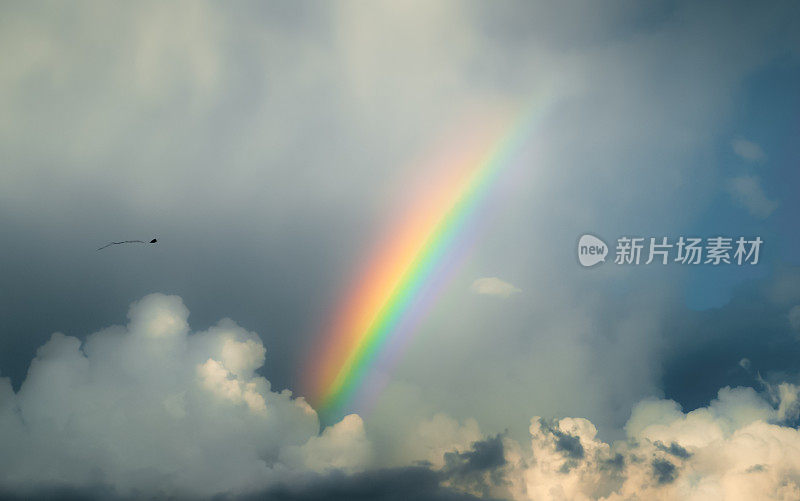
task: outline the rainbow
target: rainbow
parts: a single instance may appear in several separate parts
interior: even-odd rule
[[[491,141],[470,139],[446,154],[436,158],[430,167],[446,175],[414,203],[414,212],[393,228],[389,236],[378,248],[351,290],[343,294],[344,300],[324,329],[316,350],[305,367],[303,387],[311,402],[323,413],[336,413],[350,406],[359,393],[367,393],[374,384],[375,368],[390,365],[385,359],[391,355],[396,356],[434,300],[448,269],[452,269],[459,250],[457,243],[465,233],[502,173],[526,139],[542,114],[542,106],[533,106],[497,139]]]

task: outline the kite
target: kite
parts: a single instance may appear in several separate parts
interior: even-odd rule
[[[147,242],[139,240],[132,240],[116,242],[111,242],[97,249],[97,251],[104,249],[110,246],[115,245],[134,243],[140,243],[144,244],[148,243],[152,244],[157,243],[157,239],[153,238],[151,241]]]

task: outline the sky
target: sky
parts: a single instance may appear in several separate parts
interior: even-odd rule
[[[251,499],[410,499],[451,500],[800,499],[800,208],[800,9],[794,1],[441,2],[5,2],[0,24],[0,326],[0,497]],[[401,255],[409,242],[433,255],[399,320],[362,374],[351,378],[358,397],[326,406],[326,363],[335,359],[335,328],[387,256]],[[614,264],[619,237],[761,237],[758,265]],[[600,237],[610,249],[605,262],[586,269],[577,262],[577,242],[584,233]],[[492,173],[472,191],[457,191],[465,172]],[[364,294],[370,320],[385,298]],[[97,248],[111,241],[153,239],[159,242]],[[423,245],[437,227],[450,231],[437,245]],[[426,239],[403,240],[411,227]]]

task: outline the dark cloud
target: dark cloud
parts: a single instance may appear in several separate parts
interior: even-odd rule
[[[585,452],[579,437],[571,435],[560,430],[555,420],[551,421],[540,418],[539,421],[542,425],[542,429],[547,432],[552,434],[556,440],[556,450],[562,452],[567,458],[574,459],[583,459]]]
[[[426,467],[417,466],[400,468],[379,469],[353,475],[335,473],[324,476],[311,477],[301,484],[274,487],[264,491],[245,495],[221,495],[210,498],[216,501],[429,501],[465,501],[490,500],[493,498],[479,497],[445,486],[443,475]],[[46,500],[51,501],[127,501],[135,499],[156,499],[160,497],[145,493],[136,493],[129,496],[119,496],[113,489],[98,486],[93,488],[59,488],[22,490],[18,493],[0,493],[0,501]],[[199,498],[176,496],[168,496],[177,501],[191,501]]]
[[[47,488],[45,487],[39,487],[28,489],[21,489],[16,492],[12,492],[0,491],[0,501],[15,501],[36,500],[59,501],[99,501],[103,500],[114,501],[123,501],[112,488],[105,486],[97,486],[90,488],[56,487]],[[143,496],[142,499],[148,498]]]
[[[601,467],[614,472],[619,472],[623,470],[625,466],[625,457],[619,453],[615,453],[613,457],[609,459],[600,459]]]
[[[581,459],[584,455],[584,451],[579,438],[566,434],[561,434],[557,439],[557,450],[563,451],[568,458]]]
[[[799,268],[781,265],[770,278],[746,281],[737,288],[730,302],[723,307],[702,311],[692,311],[682,304],[675,304],[665,319],[664,332],[668,333],[669,341],[663,355],[663,386],[666,396],[679,402],[689,410],[705,405],[713,398],[721,386],[749,386],[759,389],[763,388],[758,373],[767,380],[794,380],[800,370],[800,345],[793,333],[785,312],[800,299],[800,293],[797,289]]]
[[[678,444],[674,442],[667,446],[660,442],[656,442],[654,445],[659,449],[681,459],[687,459],[692,455],[687,450]]]
[[[658,484],[668,484],[674,481],[677,477],[677,470],[674,464],[664,459],[654,459],[652,463],[654,476]]]
[[[445,459],[446,465],[445,470],[450,474],[467,474],[475,472],[480,472],[501,467],[505,464],[504,449],[501,435],[496,435],[495,437],[473,443],[472,450],[463,453],[455,452],[450,452],[445,454]]]
[[[441,475],[451,484],[455,485],[474,493],[479,493],[483,496],[487,496],[491,493],[505,484],[504,472],[503,467],[506,463],[503,444],[501,434],[482,441],[473,442],[471,450],[464,452],[451,452],[444,454],[445,464],[441,471]]]
[[[472,501],[485,498],[481,498],[443,486],[444,476],[424,466],[374,470],[359,474],[348,476],[336,474],[314,480],[302,486],[294,487],[280,487],[256,494],[237,498],[222,497],[221,500],[238,499],[249,501],[404,501],[408,500],[431,501]]]

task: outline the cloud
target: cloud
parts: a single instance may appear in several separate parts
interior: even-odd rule
[[[785,393],[777,408],[769,399],[749,388],[723,388],[708,406],[684,413],[675,402],[667,400],[644,400],[636,406],[628,423],[626,438],[610,444],[597,439],[594,424],[583,418],[564,418],[551,423],[535,417],[530,426],[531,446],[529,450],[511,442],[506,448],[505,477],[512,487],[514,500],[552,500],[561,499],[588,500],[661,499],[665,500],[704,499],[744,500],[749,499],[780,500],[796,499],[800,493],[800,457],[796,452],[800,442],[800,430],[783,424],[780,408],[785,400],[797,401],[798,387],[785,383]]]
[[[350,415],[319,434],[318,414],[301,398],[293,398],[291,391],[272,391],[269,381],[255,373],[265,362],[265,349],[258,336],[226,318],[206,331],[191,333],[187,320],[189,313],[179,297],[152,294],[131,305],[128,325],[110,327],[89,336],[85,342],[56,332],[39,350],[19,391],[14,393],[7,378],[0,379],[0,479],[0,488],[17,492],[44,487],[71,489],[102,485],[123,496],[139,493],[162,496],[176,495],[207,496],[219,493],[240,493],[262,489],[276,482],[317,472],[355,471],[367,465],[370,451],[360,416]]]
[[[717,165],[697,158],[730,124],[723,119],[740,96],[743,80],[785,51],[776,20],[791,19],[792,12],[755,6],[683,3],[670,8],[602,8],[584,1],[568,9],[532,4],[493,6],[456,2],[358,6],[346,2],[313,9],[287,9],[279,4],[226,9],[214,3],[152,3],[43,10],[23,3],[7,9],[0,33],[7,56],[0,61],[0,103],[5,119],[0,140],[7,159],[0,186],[3,196],[5,319],[12,335],[0,339],[0,365],[18,384],[41,334],[59,328],[86,333],[141,290],[170,288],[189,298],[206,326],[216,310],[275,334],[265,373],[277,387],[293,387],[299,357],[335,290],[373,242],[392,210],[408,201],[408,179],[431,179],[425,157],[477,102],[492,112],[530,102],[547,85],[558,90],[557,112],[524,139],[523,152],[498,179],[498,188],[495,219],[464,269],[496,269],[538,304],[527,312],[489,317],[478,300],[472,312],[437,301],[430,314],[442,323],[420,328],[421,356],[408,352],[397,371],[425,389],[425,398],[462,422],[474,415],[491,434],[501,431],[508,421],[561,412],[591,417],[598,426],[623,424],[630,406],[661,381],[661,347],[671,342],[660,327],[657,300],[626,312],[603,302],[610,283],[586,283],[587,275],[574,273],[574,256],[565,252],[581,229],[613,234],[618,228],[662,228],[675,233],[706,204]],[[87,238],[101,240],[124,227],[170,236],[156,258],[86,255]],[[404,422],[411,411],[401,408],[394,419]],[[621,288],[639,296],[636,282]],[[659,291],[675,285],[670,276]]]
[[[416,461],[423,460],[435,467],[443,467],[445,462],[445,453],[452,452],[460,453],[468,451],[472,444],[482,439],[478,424],[474,419],[468,419],[462,424],[446,414],[438,412],[432,418],[420,420],[415,429],[406,431],[408,435],[399,446],[401,457],[408,461]]]
[[[795,331],[800,332],[800,305],[795,305],[797,306],[792,307],[788,314],[788,318],[791,326]]]
[[[445,485],[450,485],[458,489],[484,498],[496,495],[504,494],[505,474],[503,467],[506,463],[502,436],[498,435],[481,441],[477,441],[473,443],[470,450],[463,452],[449,452],[444,455],[445,466],[439,470],[447,480]]]
[[[303,446],[290,446],[281,451],[281,460],[287,464],[320,473],[336,470],[347,472],[352,472],[363,468],[367,464],[370,457],[370,446],[365,434],[363,422],[358,415],[352,414],[343,418],[341,422],[324,430],[320,436],[312,436]]]
[[[409,159],[434,145],[467,104],[527,101],[545,79],[562,83],[570,97],[533,137],[508,197],[499,202],[500,216],[474,254],[476,269],[502,269],[531,298],[530,306],[497,319],[481,309],[494,301],[477,301],[473,312],[439,302],[430,317],[442,321],[420,331],[421,347],[402,360],[401,375],[425,391],[421,400],[464,423],[474,415],[488,434],[537,414],[587,416],[602,431],[623,425],[633,404],[665,378],[664,354],[673,352],[674,331],[664,327],[661,297],[648,298],[653,276],[640,283],[603,282],[602,275],[574,274],[574,256],[565,252],[578,232],[659,227],[675,233],[719,189],[708,174],[720,166],[696,159],[730,124],[724,120],[752,72],[782,53],[780,22],[795,13],[743,4],[679,4],[669,8],[598,8],[593,1],[564,10],[535,4],[484,7],[460,2],[430,2],[416,6],[332,4],[328,9],[285,9],[278,4],[227,10],[211,4],[152,3],[102,9],[65,7],[63,12],[26,7],[9,8],[0,33],[9,56],[2,59],[3,146],[9,160],[2,173],[4,248],[5,317],[19,335],[1,345],[2,367],[20,381],[30,356],[14,357],[43,343],[22,344],[51,328],[45,319],[80,319],[60,328],[82,333],[140,290],[164,288],[181,291],[202,318],[224,310],[242,322],[275,334],[265,372],[277,387],[291,387],[292,362],[310,340],[285,334],[306,331],[344,273],[374,241],[369,226],[380,226],[388,205],[403,204],[404,180],[429,171],[409,166]],[[169,228],[173,241],[154,260],[86,257],[85,236],[121,231],[121,224]],[[214,380],[212,363],[202,381],[196,370],[190,380],[221,402],[258,416],[260,392],[246,376]],[[191,417],[191,396],[175,391],[164,403],[170,415]],[[415,410],[395,406],[385,428],[398,429]],[[307,464],[308,455],[289,453],[300,443],[281,447],[283,461]],[[470,427],[452,434],[462,453],[475,437]],[[689,378],[684,388],[721,386],[704,378]],[[729,365],[747,353],[762,368],[764,359],[743,350],[730,356]],[[674,277],[664,277],[659,293],[675,286]],[[607,300],[609,290],[630,290],[630,294]],[[722,342],[707,348],[717,354],[728,345]],[[180,31],[173,29],[175,18],[187,21]],[[235,375],[234,360],[221,365]],[[688,329],[697,344],[707,339]],[[786,307],[779,312],[784,335]]]
[[[490,501],[490,498],[476,496],[444,485],[445,476],[425,466],[413,466],[373,470],[348,476],[342,475],[332,475],[315,479],[303,485],[280,486],[242,499],[260,501],[350,501],[354,500],[385,501],[475,501],[479,500]]]
[[[740,138],[736,138],[731,143],[733,151],[740,157],[745,160],[753,162],[759,162],[766,159],[766,155],[762,148],[756,143]]]
[[[214,500],[269,501],[351,501],[355,500],[372,501],[492,501],[484,497],[480,498],[456,489],[444,485],[443,475],[425,466],[411,466],[409,467],[385,468],[349,475],[337,472],[309,477],[302,483],[283,482],[259,491],[243,495],[225,495],[215,496]],[[80,488],[39,489],[17,494],[0,491],[0,498],[4,501],[27,501],[31,499],[46,499],[54,501],[112,501],[128,499],[140,499],[140,497],[123,497],[111,490],[98,487]]]
[[[766,385],[763,394],[749,388],[723,388],[709,405],[685,413],[673,400],[645,399],[634,406],[622,439],[610,443],[600,439],[595,425],[586,418],[531,419],[528,446],[504,435],[482,436],[474,419],[461,423],[441,413],[404,429],[408,442],[417,444],[406,451],[406,465],[372,470],[372,446],[360,416],[350,415],[319,433],[317,415],[302,398],[293,398],[290,391],[274,392],[269,382],[255,372],[265,364],[266,351],[258,336],[226,318],[202,333],[190,330],[187,310],[179,297],[153,293],[132,304],[127,326],[113,326],[93,334],[83,341],[56,332],[39,350],[19,391],[14,392],[7,378],[0,379],[0,494],[21,497],[41,494],[57,498],[103,498],[153,496],[176,496],[269,499],[396,499],[465,500],[472,499],[551,500],[562,499],[618,501],[635,497],[651,499],[796,499],[800,493],[800,431],[792,426],[800,414],[800,387],[788,382]]]
[[[478,294],[496,296],[504,298],[507,298],[517,293],[521,292],[521,290],[512,284],[495,277],[478,278],[473,282],[470,288],[471,291]]]
[[[767,217],[778,207],[778,202],[768,198],[764,192],[759,178],[755,176],[741,176],[729,180],[727,190],[736,202],[745,208],[753,215],[762,219]]]

